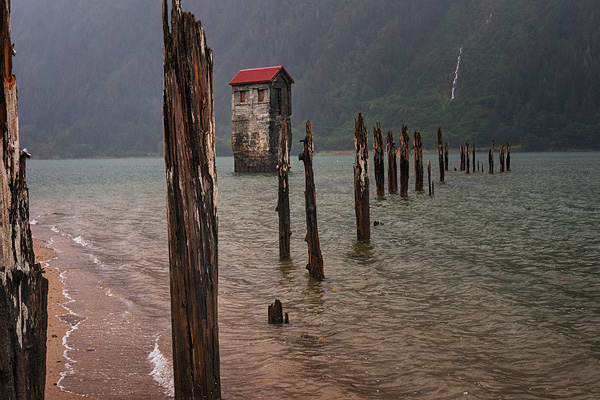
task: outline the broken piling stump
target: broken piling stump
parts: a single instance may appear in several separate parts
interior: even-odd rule
[[[384,157],[381,127],[379,121],[373,129],[374,151],[374,161],[376,188],[377,196],[381,197],[385,196],[385,189],[384,166]],[[388,154],[388,178],[390,173],[389,162],[389,151]]]
[[[48,281],[42,276],[43,271],[41,265],[35,263],[29,220],[29,198],[26,180],[26,159],[30,156],[20,148],[16,78],[12,70],[13,46],[10,35],[10,1],[2,0],[0,4],[0,45],[4,47],[0,54],[0,68],[2,91],[0,98],[0,125],[2,132],[0,143],[0,205],[1,209],[0,238],[0,398],[5,399],[43,399],[45,395],[46,364],[47,307]]]
[[[506,144],[506,152],[507,150],[506,158],[506,171],[510,171],[510,153],[511,147],[507,141]]]
[[[298,155],[299,160],[303,161],[305,169],[305,205],[307,232],[305,237],[308,247],[308,252],[309,260],[306,267],[309,272],[310,276],[316,279],[324,279],[323,263],[318,232],[317,220],[316,197],[312,164],[314,150],[313,139],[313,135],[310,122],[306,121],[306,135],[305,139],[300,141],[304,144],[302,153]]]
[[[397,168],[396,153],[396,149],[393,134],[392,132],[388,132],[386,140],[387,163],[388,167],[388,189],[389,193],[397,193],[398,189]]]
[[[280,260],[288,259],[290,256],[290,239],[291,235],[290,218],[289,191],[289,171],[290,167],[289,158],[289,142],[287,125],[289,125],[285,117],[280,130],[278,141],[278,163],[277,167],[278,177],[278,203],[277,208],[279,220],[279,250]]]
[[[428,161],[427,167],[428,173],[428,190],[430,197],[432,194],[432,190],[431,173],[431,163],[429,159]]]
[[[405,124],[401,129],[400,140],[400,191],[401,197],[408,197],[408,189],[409,173],[410,165],[409,161],[410,153],[409,146],[410,148],[410,137],[408,133],[408,128]]]
[[[285,313],[285,320],[284,317],[282,305],[279,299],[275,299],[274,303],[270,304],[268,307],[268,324],[276,324],[289,323],[289,318],[287,313]]]
[[[368,144],[368,140],[365,126],[361,113],[355,121],[354,141],[355,147],[354,182],[355,196],[355,209],[357,232],[357,240],[370,240],[370,220],[369,197]]]
[[[499,148],[499,153],[500,169],[500,173],[504,173],[504,169],[505,165],[504,163],[505,159],[504,146],[502,143],[500,143]]]
[[[422,145],[421,134],[415,130],[414,135],[414,141],[415,163],[414,162],[415,170],[415,191],[423,191],[423,173],[424,175],[423,166],[423,160]]]
[[[442,135],[443,136],[441,127],[440,127],[437,134],[438,140],[438,150],[439,172],[439,176],[440,182],[444,182],[444,169],[445,171],[444,164],[444,158],[443,139]]]
[[[168,224],[173,360],[175,398],[196,399],[217,399],[221,397],[217,299],[218,277],[218,205],[213,100],[213,61],[211,49],[207,46],[204,29],[191,13],[181,11],[181,0],[173,0],[170,20],[167,1],[163,0],[164,79],[163,106],[164,152],[167,186],[167,210]]]

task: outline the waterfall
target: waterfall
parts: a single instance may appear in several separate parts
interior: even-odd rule
[[[457,64],[455,72],[455,76],[452,85],[451,97],[450,101],[452,101],[455,97],[455,91],[457,86],[458,74],[461,56],[463,48],[462,46],[459,51],[458,59],[457,60]]]

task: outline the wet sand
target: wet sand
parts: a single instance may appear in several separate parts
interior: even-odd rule
[[[66,310],[60,306],[69,300],[63,294],[63,285],[60,279],[60,273],[54,268],[44,267],[44,276],[49,280],[48,301],[48,319],[47,342],[46,367],[46,381],[45,398],[48,400],[68,400],[83,399],[84,397],[63,391],[55,385],[59,381],[61,372],[65,371],[65,365],[67,361],[63,356],[65,349],[62,343],[62,339],[67,333],[69,326],[59,320],[58,316],[66,313]],[[43,262],[54,258],[54,253],[44,245],[41,241],[34,239],[34,250],[36,262]]]

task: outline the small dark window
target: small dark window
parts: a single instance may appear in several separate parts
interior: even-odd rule
[[[245,103],[246,101],[246,91],[240,91],[240,103]]]
[[[263,102],[264,101],[264,97],[265,91],[264,89],[259,89],[258,92],[258,100],[259,102]]]
[[[282,101],[281,94],[281,90],[280,88],[276,88],[276,105],[275,107],[276,111],[278,114],[279,116],[281,113],[281,105]]]

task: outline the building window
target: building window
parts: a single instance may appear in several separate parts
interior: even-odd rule
[[[240,103],[245,103],[246,101],[246,91],[240,91]]]
[[[281,90],[280,88],[276,88],[276,105],[275,107],[277,115],[281,115],[282,98],[281,97]]]
[[[259,89],[258,92],[258,100],[259,102],[263,102],[264,100],[265,94],[265,90],[263,89]]]

